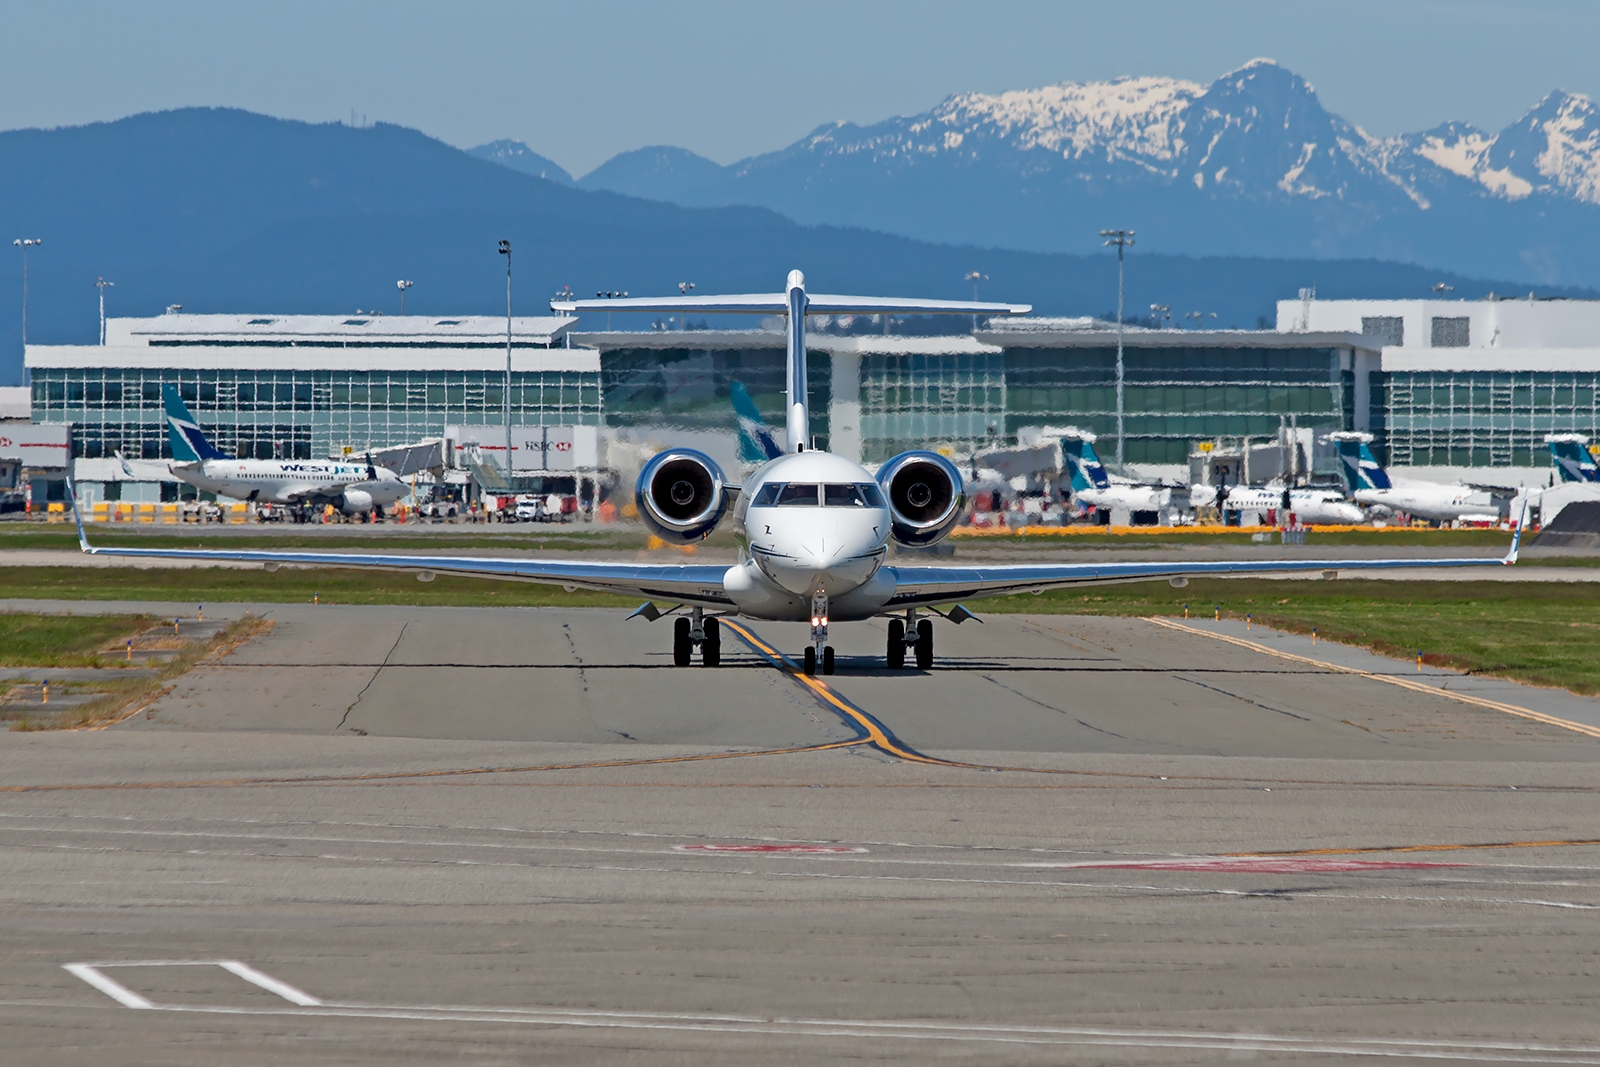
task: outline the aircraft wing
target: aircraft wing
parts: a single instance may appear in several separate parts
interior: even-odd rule
[[[1084,585],[1168,578],[1221,577],[1329,572],[1342,572],[1499,566],[1516,563],[1516,540],[1509,554],[1503,558],[1283,560],[1101,563],[890,567],[896,583],[896,592],[884,608],[889,610]]]
[[[563,585],[707,607],[727,607],[732,605],[723,588],[725,565],[636,564],[519,558],[430,555],[239,550],[160,549],[89,546],[80,526],[80,544],[84,552],[99,556],[136,559],[163,558],[215,562],[260,563],[269,568],[280,566],[344,567],[416,572],[420,575],[449,574]]]

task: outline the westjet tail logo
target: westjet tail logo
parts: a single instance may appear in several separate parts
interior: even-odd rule
[[[1549,442],[1552,460],[1564,482],[1593,482],[1600,481],[1600,468],[1596,464],[1593,457],[1580,441],[1574,440]]]
[[[1063,458],[1071,472],[1071,486],[1075,492],[1090,489],[1103,489],[1109,487],[1109,481],[1094,449],[1092,443],[1085,439],[1069,439],[1062,441]]]
[[[1388,489],[1392,487],[1388,475],[1372,455],[1365,443],[1341,443],[1338,451],[1344,470],[1346,480],[1352,491],[1360,489]]]

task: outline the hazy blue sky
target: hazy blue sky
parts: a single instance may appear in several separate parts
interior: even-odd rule
[[[46,2],[10,0],[5,4],[6,58],[0,66],[0,128],[73,124],[186,105],[226,105],[311,121],[347,119],[351,112],[414,127],[464,148],[499,137],[517,137],[579,175],[619,151],[659,143],[678,144],[722,162],[785,146],[824,121],[866,121],[925,110],[947,95],[1152,72],[1205,82],[1256,56],[1271,56],[1309,79],[1329,108],[1378,135],[1423,129],[1452,118],[1498,130],[1556,87],[1600,97],[1600,3],[1595,0],[1269,0],[1069,2],[809,0],[790,3],[610,0],[604,3],[369,2]]]

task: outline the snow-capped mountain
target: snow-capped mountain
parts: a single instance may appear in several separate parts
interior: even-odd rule
[[[1136,77],[991,94],[959,93],[925,113],[862,126],[840,122],[820,127],[788,148],[723,167],[678,148],[624,153],[577,183],[692,206],[747,204],[771,207],[804,222],[853,225],[925,239],[1043,251],[1082,251],[1095,246],[1100,227],[1137,228],[1141,245],[1168,252],[1286,256],[1382,256],[1481,274],[1530,276],[1547,283],[1600,284],[1600,113],[1587,97],[1556,91],[1497,134],[1456,122],[1394,138],[1377,138],[1323,107],[1309,82],[1270,60],[1257,59],[1205,86],[1172,78]]]

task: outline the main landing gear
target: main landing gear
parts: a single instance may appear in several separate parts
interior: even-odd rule
[[[803,661],[803,674],[816,675],[819,657],[823,675],[832,675],[835,670],[835,655],[833,647],[827,644],[828,628],[828,598],[825,593],[817,592],[812,596],[811,617],[811,644],[805,649]]]
[[[895,618],[889,620],[887,640],[887,664],[890,669],[902,669],[905,665],[907,647],[914,649],[914,661],[918,670],[931,670],[933,659],[933,629],[931,620],[925,618],[917,619],[917,609],[907,609],[905,621]]]
[[[675,666],[686,667],[691,664],[695,648],[699,647],[702,665],[706,667],[720,667],[720,625],[718,619],[704,617],[703,608],[692,608],[692,616],[680,616],[675,620],[673,653]]]

